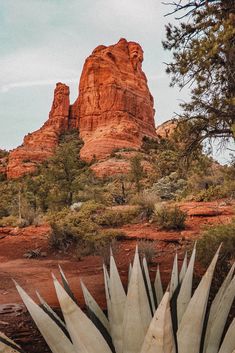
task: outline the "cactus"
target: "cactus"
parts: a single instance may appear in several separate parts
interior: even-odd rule
[[[232,322],[222,340],[225,324],[235,296],[235,279],[234,272],[235,264],[233,264],[211,305],[208,316],[208,320],[205,320],[211,283],[220,248],[216,253],[211,263],[192,296],[192,289],[193,273],[196,251],[195,246],[188,264],[186,254],[182,267],[179,272],[177,256],[175,256],[170,283],[165,293],[163,293],[160,272],[158,267],[154,284],[151,283],[146,260],[141,263],[137,248],[136,250],[133,265],[129,267],[128,289],[126,295],[112,252],[110,258],[110,273],[103,267],[108,316],[105,315],[83,282],[81,282],[82,289],[87,309],[87,315],[81,310],[76,302],[64,273],[60,268],[63,286],[59,282],[53,274],[54,284],[63,315],[64,321],[60,319],[38,293],[41,306],[36,304],[16,282],[16,287],[23,301],[53,353],[178,353],[235,353],[235,318]],[[19,347],[0,333],[0,352],[22,352]]]

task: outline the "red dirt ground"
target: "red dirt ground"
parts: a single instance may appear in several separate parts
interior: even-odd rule
[[[105,308],[102,266],[102,258],[97,256],[88,256],[78,261],[72,249],[66,253],[54,251],[48,247],[48,235],[51,229],[46,225],[36,227],[32,226],[22,229],[0,228],[0,330],[14,338],[28,350],[32,351],[32,334],[28,333],[29,327],[37,335],[33,325],[21,305],[21,301],[12,280],[14,279],[36,300],[35,291],[37,289],[47,302],[54,307],[58,305],[51,277],[52,272],[59,278],[58,263],[62,267],[80,304],[83,305],[79,278],[81,278],[102,307]],[[192,202],[179,205],[188,215],[186,229],[182,231],[169,232],[158,230],[154,224],[144,223],[127,225],[121,228],[126,234],[126,238],[118,242],[118,249],[115,256],[120,273],[125,284],[127,278],[128,264],[133,258],[134,251],[137,240],[144,239],[153,240],[157,250],[157,254],[151,266],[151,273],[153,277],[158,263],[160,265],[164,285],[168,284],[175,250],[179,252],[179,262],[183,260],[184,248],[188,246],[199,236],[201,229],[207,225],[228,223],[234,215],[234,204],[226,205],[224,201],[201,203]],[[47,256],[30,259],[23,256],[30,250],[40,248]],[[17,330],[21,332],[17,337],[12,329],[12,322],[17,322]],[[9,307],[8,303],[15,303]],[[35,343],[34,352],[37,351]]]

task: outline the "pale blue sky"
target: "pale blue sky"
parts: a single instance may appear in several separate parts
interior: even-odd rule
[[[55,82],[62,81],[69,85],[71,93],[71,103],[77,98],[78,85],[81,72],[85,59],[95,47],[101,44],[108,45],[116,43],[121,37],[140,43],[144,51],[144,59],[143,68],[147,76],[150,89],[154,97],[156,113],[155,119],[157,125],[173,116],[175,111],[179,112],[179,101],[187,98],[187,90],[179,92],[177,88],[169,88],[170,79],[165,73],[165,66],[163,62],[170,62],[170,54],[162,49],[161,41],[164,37],[164,25],[173,18],[163,18],[168,9],[158,0],[13,0],[0,0],[0,127],[0,148],[11,149],[21,144],[24,135],[38,128],[46,121],[52,101]]]

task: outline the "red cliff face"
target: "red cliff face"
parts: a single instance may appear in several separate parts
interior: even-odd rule
[[[51,110],[49,114],[49,118],[43,126],[38,130],[25,136],[23,144],[9,153],[9,160],[7,168],[7,178],[17,178],[34,171],[37,164],[42,162],[53,154],[55,148],[58,144],[58,140],[61,133],[65,131],[69,128],[69,87],[61,83],[57,83],[54,93],[54,98]]]
[[[155,137],[153,99],[148,89],[146,77],[142,70],[143,52],[139,44],[122,39],[116,44],[108,47],[100,46],[95,49],[90,57],[86,60],[81,77],[79,88],[79,96],[72,108],[72,112],[76,116],[81,138],[84,140],[85,144],[81,151],[81,157],[88,161],[92,160],[94,157],[98,160],[108,156],[113,150],[118,148],[129,147],[138,149],[141,145],[142,137],[145,135]]]
[[[71,128],[77,128],[81,137],[84,141],[84,145],[81,151],[81,158],[87,161],[94,159],[101,160],[109,156],[114,149],[125,148],[131,148],[138,149],[141,145],[143,136],[156,137],[154,118],[153,99],[148,89],[146,77],[142,70],[143,52],[139,44],[121,39],[117,44],[106,47],[102,46],[97,47],[87,59],[84,66],[80,81],[78,98],[73,105],[69,106],[69,87],[61,83],[57,83],[54,94],[54,99],[48,120],[40,129],[26,136],[21,146],[10,152],[7,173],[8,178],[18,178],[26,173],[34,171],[36,165],[52,155],[57,144],[60,134]]]

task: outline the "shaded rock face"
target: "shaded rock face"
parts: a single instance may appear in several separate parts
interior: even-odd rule
[[[156,137],[154,118],[153,99],[148,89],[146,77],[142,70],[143,51],[139,44],[121,39],[117,44],[109,46],[98,46],[85,62],[79,85],[79,96],[72,106],[69,102],[69,87],[62,83],[57,83],[54,93],[54,98],[48,120],[40,129],[26,136],[21,146],[10,152],[7,173],[7,178],[17,178],[23,175],[34,171],[36,165],[52,155],[58,143],[60,134],[72,128],[77,128],[84,143],[81,153],[81,158],[87,161],[104,159],[110,155],[114,149],[127,148],[140,149],[143,136]]]
[[[86,60],[81,77],[79,88],[79,96],[72,108],[72,112],[76,117],[81,137],[85,143],[81,151],[81,158],[87,161],[91,161],[94,157],[98,160],[108,156],[113,150],[118,148],[129,147],[138,149],[141,145],[143,136],[145,135],[155,137],[153,99],[148,89],[146,77],[142,70],[143,52],[139,44],[122,39],[116,44],[108,47],[100,46],[95,49],[90,57]]]
[[[51,110],[49,114],[49,118],[43,126],[38,130],[25,136],[23,143],[21,146],[10,152],[9,156],[9,160],[7,168],[7,178],[18,178],[25,174],[35,171],[35,166],[51,156],[52,156],[55,148],[58,144],[59,136],[69,128],[69,87],[61,83],[57,83],[54,93],[54,98]]]

